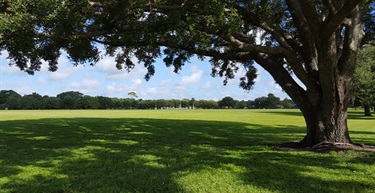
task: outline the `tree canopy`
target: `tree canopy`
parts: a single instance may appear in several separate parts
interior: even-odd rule
[[[62,1],[40,0],[19,0],[15,1],[0,0],[1,26],[1,49],[9,52],[10,63],[31,74],[39,70],[43,60],[47,61],[50,71],[58,70],[57,58],[61,56],[61,50],[65,50],[76,65],[86,63],[94,64],[100,59],[99,44],[105,45],[106,53],[116,57],[116,68],[121,69],[131,70],[135,65],[131,59],[135,56],[149,70],[144,78],[149,79],[155,72],[153,64],[156,57],[163,57],[167,66],[173,66],[177,73],[193,54],[202,57],[206,56],[211,58],[212,74],[232,78],[238,69],[237,63],[243,64],[247,71],[246,76],[241,78],[241,86],[246,89],[250,89],[256,76],[256,70],[252,65],[254,60],[269,70],[266,59],[284,66],[283,71],[292,71],[305,84],[313,84],[312,80],[306,76],[314,73],[314,64],[308,65],[309,57],[311,53],[307,46],[314,43],[311,38],[322,41],[338,29],[345,30],[345,19],[357,5],[361,5],[364,13],[362,17],[365,22],[366,40],[374,40],[374,19],[373,15],[374,5],[364,0],[358,1],[309,1],[302,3],[293,0],[265,1],[216,1],[212,0],[206,1],[165,0],[159,1],[142,0],[138,1],[108,1],[66,0]],[[311,28],[310,32],[306,33],[306,27]],[[326,33],[326,37],[317,37]],[[345,48],[346,42],[340,42]],[[351,38],[341,34],[343,38]]]
[[[236,106],[236,102],[235,101],[232,97],[228,96],[224,97],[220,102],[219,100],[219,107],[224,108],[234,108]]]
[[[116,68],[129,71],[137,64],[131,59],[135,58],[147,68],[146,81],[155,73],[154,63],[158,57],[162,57],[166,65],[178,72],[193,55],[202,58],[208,57],[212,67],[212,75],[224,77],[224,85],[241,67],[246,70],[245,76],[240,78],[240,86],[245,89],[251,89],[257,76],[253,63],[257,63],[270,73],[283,90],[291,97],[303,113],[307,127],[307,135],[301,142],[302,146],[310,146],[323,142],[335,142],[350,143],[346,120],[350,85],[354,70],[357,53],[360,46],[374,41],[374,0],[320,0],[316,1],[280,0],[219,1],[215,0],[140,0],[136,1],[126,0],[97,1],[77,0],[0,0],[0,49],[8,51],[10,63],[31,74],[39,70],[43,60],[47,62],[50,70],[55,71],[58,67],[57,60],[63,49],[67,52],[71,61],[76,64],[89,63],[93,65],[101,58],[99,45],[105,46],[105,54],[116,57]]]
[[[128,96],[136,98],[138,98],[138,94],[137,96],[136,92],[132,91],[130,92],[128,92]]]

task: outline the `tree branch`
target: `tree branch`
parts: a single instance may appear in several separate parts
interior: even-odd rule
[[[267,21],[262,21],[254,14],[248,9],[250,8],[246,8],[239,6],[235,6],[235,7],[242,15],[244,20],[247,22],[264,30],[270,34],[277,40],[280,45],[286,49],[290,49],[292,48],[295,50],[299,50],[302,45],[301,43],[296,40],[290,35],[288,34],[279,27],[275,25],[271,25],[266,22]]]
[[[300,52],[302,56],[308,73],[313,76],[316,76],[315,70],[316,71],[318,70],[316,58],[317,58],[317,52],[316,47],[317,42],[316,38],[320,38],[316,36],[318,35],[313,34],[308,24],[299,2],[298,2],[294,0],[286,0],[287,5],[290,9],[291,14],[296,27],[301,38],[301,41],[303,45],[299,51]]]
[[[160,40],[156,42],[156,45],[159,46],[167,47],[178,50],[184,50],[188,52],[196,54],[200,56],[205,56],[212,57],[225,60],[250,60],[254,59],[254,53],[243,51],[245,52],[221,52],[214,50],[206,50],[190,47],[186,45],[177,44],[170,41],[164,41]],[[115,47],[123,47],[125,43],[121,42],[109,42],[101,40],[95,38],[91,38],[91,40],[104,45],[107,45]],[[132,45],[140,48],[141,47],[150,45],[146,42],[143,42],[139,41],[140,42],[132,42]]]
[[[88,2],[90,6],[97,7],[101,7],[104,5],[102,3],[93,1],[90,1]]]
[[[280,58],[286,58],[287,61],[292,68],[297,77],[300,79],[305,86],[312,90],[317,91],[317,85],[315,81],[311,78],[310,78],[305,70],[302,65],[302,63],[294,54],[294,52],[292,52],[281,47],[267,47],[250,44],[245,44],[247,43],[242,42],[230,35],[229,35],[225,38],[233,47],[251,52],[262,53],[269,55],[276,56]]]
[[[339,71],[340,73],[344,74],[348,72],[349,70],[349,74],[353,74],[350,72],[354,72],[354,67],[356,56],[362,40],[365,34],[363,30],[362,24],[359,11],[359,6],[357,6],[352,12],[351,16],[352,18],[349,23],[349,24],[346,25],[346,29],[345,33],[342,53],[338,63]]]
[[[303,10],[299,1],[293,0],[286,0],[286,2],[289,8],[290,8],[290,12],[291,14],[296,27],[298,29],[299,33],[303,38],[303,44],[305,45],[309,45],[309,46],[313,45],[314,40],[316,37],[317,36],[313,34],[310,28],[310,26],[307,20],[306,16],[302,10]]]
[[[140,4],[134,7],[136,9],[140,8],[143,9],[145,10],[143,11],[148,11],[161,12],[177,10],[182,8],[186,6],[187,2],[187,0],[184,1],[184,2],[180,4],[168,5],[164,5],[159,3],[155,3],[150,1],[150,2],[144,4]]]
[[[326,7],[327,7],[329,11],[330,11],[329,16],[331,16],[337,13],[337,11],[335,7],[332,3],[331,0],[323,0],[323,2],[325,6]]]
[[[306,94],[306,92],[302,87],[297,84],[290,74],[283,66],[279,65],[273,65],[277,62],[272,58],[266,54],[258,53],[255,58],[255,61],[267,71],[269,72],[276,82],[280,83],[279,84],[282,88],[293,100],[299,108],[307,110],[308,108],[307,103],[304,102],[308,100]]]
[[[314,76],[309,76],[308,72],[304,69],[302,65],[302,61],[297,58],[293,53],[289,53],[285,57],[288,63],[297,77],[309,90],[317,93],[318,91],[318,86],[317,81],[314,80]],[[311,72],[309,72],[310,74],[311,75]]]
[[[324,31],[324,35],[326,38],[331,36],[336,30],[343,22],[348,15],[359,5],[362,3],[365,3],[369,0],[348,0],[340,9],[337,13],[333,15],[331,19],[326,22],[325,21]]]
[[[313,33],[314,34],[318,34],[318,33],[320,30],[320,23],[321,21],[319,20],[320,18],[319,14],[316,12],[316,8],[311,0],[305,0],[305,1],[301,3],[302,2],[295,0],[291,0],[295,3],[299,3],[301,7],[309,27]]]
[[[267,47],[258,45],[250,44],[243,42],[237,39],[233,36],[229,34],[227,35],[225,35],[224,39],[230,43],[233,47],[242,50],[252,52],[258,52],[275,55],[285,55],[287,51],[287,50],[281,47]]]

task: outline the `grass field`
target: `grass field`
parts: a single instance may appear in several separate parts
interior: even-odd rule
[[[297,110],[155,110],[146,111],[130,110],[126,111],[114,110],[67,111],[0,111],[0,193],[47,192],[65,193],[86,192],[202,192],[270,192],[290,193],[297,192],[328,192],[332,193],[351,192],[375,192],[375,152],[334,152],[323,154],[308,152],[293,152],[272,148],[273,144],[301,140],[305,132],[303,117]],[[362,111],[350,111],[349,127],[352,139],[359,144],[375,145],[375,117],[362,117]]]

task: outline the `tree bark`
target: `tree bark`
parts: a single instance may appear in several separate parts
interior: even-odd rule
[[[300,143],[301,147],[311,147],[318,144],[325,142],[330,143],[352,143],[349,135],[347,123],[347,112],[345,108],[345,110],[341,107],[337,107],[329,111],[321,110],[317,111],[303,112],[307,128],[307,133],[303,140]],[[336,111],[340,113],[334,114],[330,113],[333,111]]]
[[[364,115],[367,116],[372,116],[371,113],[370,105],[364,105]]]
[[[351,23],[346,26],[345,41],[344,39],[342,49],[339,49],[340,33],[325,33],[320,36],[316,36],[316,46],[318,67],[319,71],[318,83],[318,93],[316,93],[307,86],[307,96],[302,103],[303,104],[300,108],[304,116],[307,128],[306,136],[299,144],[303,147],[313,147],[323,143],[353,143],[350,138],[348,130],[347,119],[347,112],[349,101],[349,90],[356,60],[357,53],[363,34],[358,7],[351,13],[352,18]]]

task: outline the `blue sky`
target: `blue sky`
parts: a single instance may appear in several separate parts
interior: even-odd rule
[[[43,65],[41,71],[32,76],[26,73],[21,71],[16,67],[8,65],[7,56],[7,52],[2,52],[0,59],[0,90],[13,90],[22,95],[29,94],[36,92],[42,95],[56,96],[59,93],[67,91],[78,91],[86,95],[95,96],[102,96],[124,98],[128,97],[127,93],[134,90],[141,99],[173,99],[194,98],[198,100],[204,99],[209,100],[219,100],[226,96],[230,96],[238,100],[252,100],[258,97],[265,96],[269,93],[273,93],[282,99],[288,97],[275,82],[269,74],[258,66],[258,75],[255,86],[250,92],[246,92],[238,86],[241,75],[245,72],[240,69],[235,79],[229,81],[227,87],[222,84],[223,79],[219,77],[214,78],[210,76],[211,67],[208,62],[192,58],[190,62],[183,67],[182,71],[178,74],[173,73],[173,69],[166,67],[160,58],[155,65],[156,67],[156,74],[147,82],[143,78],[146,73],[146,69],[141,64],[136,66],[131,72],[116,70],[113,58],[105,57],[94,66],[80,66],[74,67],[67,58],[64,53],[59,60],[59,69],[55,72],[49,72],[46,65]]]

